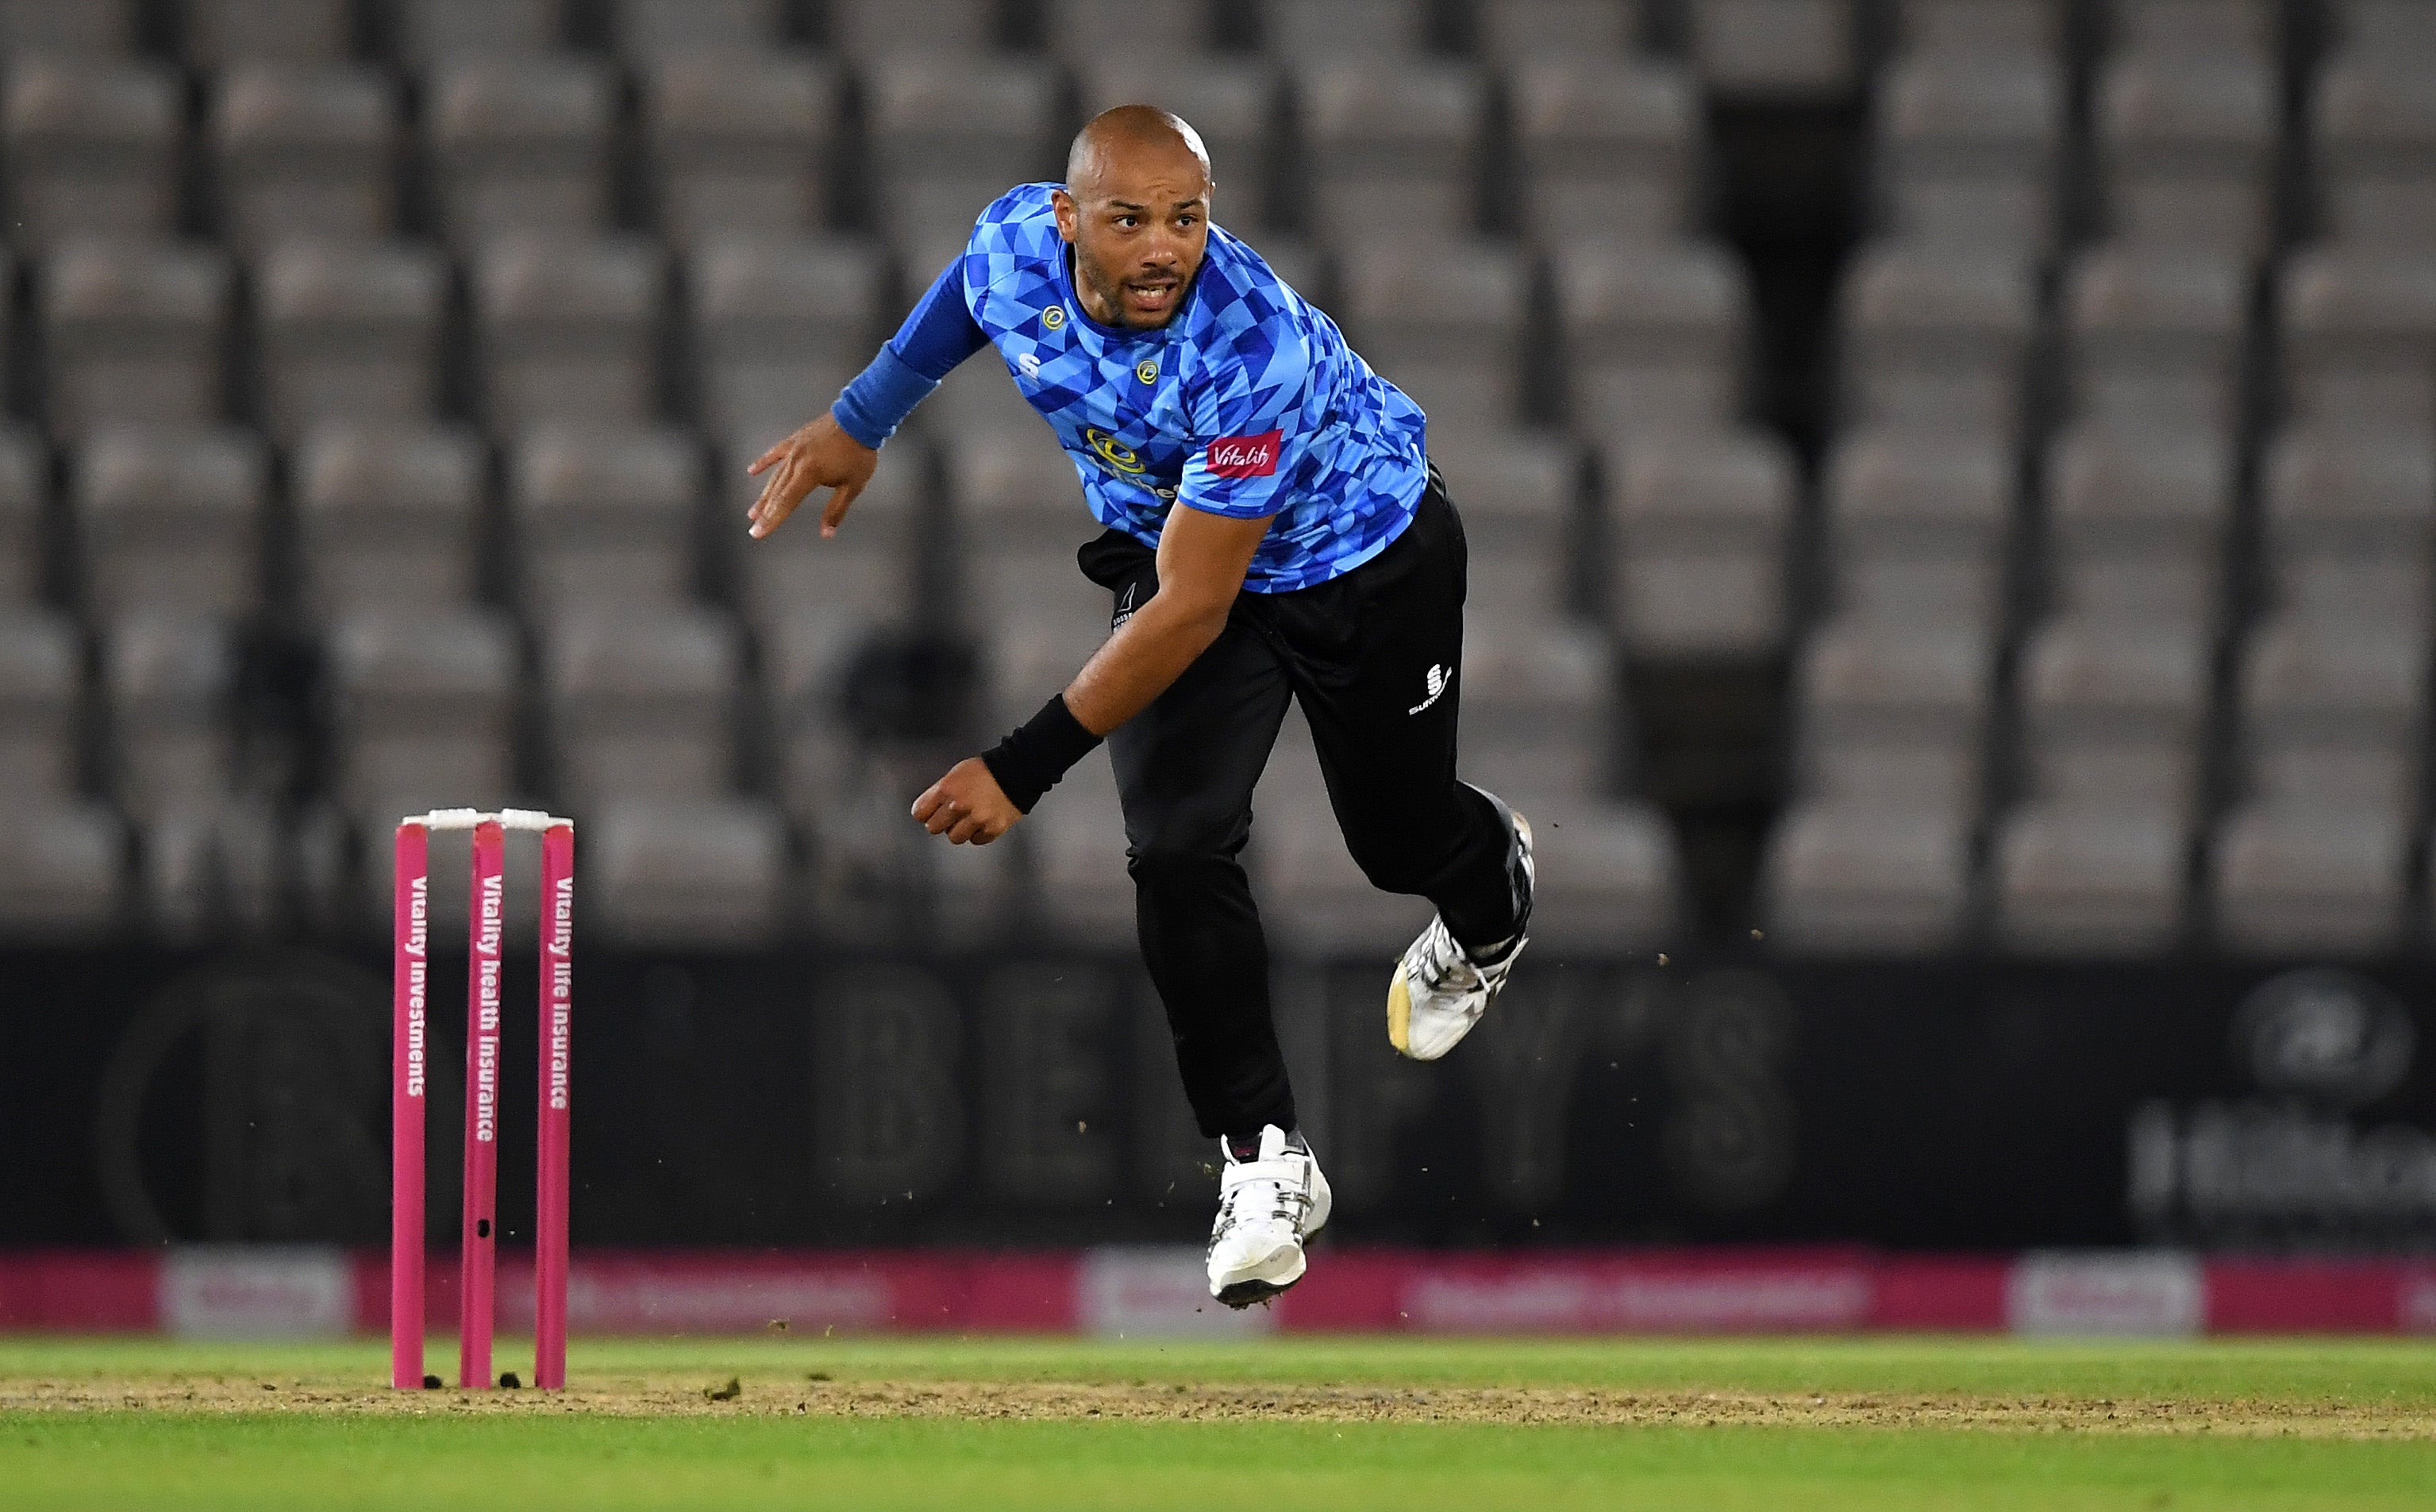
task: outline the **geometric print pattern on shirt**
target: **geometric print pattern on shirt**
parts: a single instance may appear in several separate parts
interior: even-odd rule
[[[1419,408],[1354,353],[1332,320],[1298,296],[1244,243],[1212,224],[1205,259],[1175,317],[1158,330],[1115,329],[1089,320],[1076,299],[1047,182],[1018,186],[982,213],[959,266],[966,307],[1030,404],[1044,416],[1075,464],[1093,515],[1154,547],[1174,502],[1229,517],[1278,516],[1255,555],[1244,586],[1254,593],[1280,593],[1329,581],[1373,558],[1403,531],[1426,489],[1425,418]]]

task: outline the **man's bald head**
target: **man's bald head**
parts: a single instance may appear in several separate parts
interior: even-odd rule
[[[1133,104],[1115,107],[1097,115],[1079,131],[1070,146],[1066,173],[1068,191],[1089,200],[1111,173],[1130,165],[1184,155],[1197,163],[1204,184],[1210,182],[1211,164],[1202,140],[1191,125],[1169,112],[1149,105]]]
[[[1104,323],[1135,327],[1163,326],[1180,306],[1206,252],[1211,183],[1207,149],[1192,127],[1169,112],[1146,105],[1125,105],[1105,112],[1091,120],[1076,137],[1070,153],[1066,184],[1052,194],[1060,235],[1071,246],[1075,285],[1087,314]]]

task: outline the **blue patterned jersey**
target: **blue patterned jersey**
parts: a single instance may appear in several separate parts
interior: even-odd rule
[[[1173,503],[1232,517],[1278,516],[1251,562],[1244,587],[1262,594],[1291,591],[1335,578],[1377,555],[1403,530],[1426,485],[1423,412],[1353,352],[1333,322],[1287,287],[1247,245],[1212,225],[1203,264],[1177,312],[1163,328],[1136,330],[1103,326],[1083,313],[1053,217],[1049,183],[1019,185],[983,212],[968,244],[891,344],[898,356],[934,380],[984,341],[995,346],[1024,397],[1046,418],[1078,469],[1088,506],[1099,520],[1155,547]],[[940,322],[951,320],[959,304],[971,327],[942,341]]]

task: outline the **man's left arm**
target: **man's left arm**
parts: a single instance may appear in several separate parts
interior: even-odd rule
[[[1168,688],[1218,636],[1274,515],[1241,516],[1212,513],[1180,501],[1169,510],[1157,555],[1157,589],[1098,650],[1061,695],[986,756],[966,758],[920,796],[912,816],[953,843],[988,843],[1006,832],[1070,767]]]

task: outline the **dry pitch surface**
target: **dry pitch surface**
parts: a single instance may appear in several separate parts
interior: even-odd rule
[[[578,1343],[571,1392],[387,1392],[381,1347],[0,1340],[0,1503],[14,1506],[405,1506],[471,1492],[495,1504],[592,1506],[1228,1506],[1278,1503],[1396,1508],[1538,1506],[2436,1507],[2436,1344],[2307,1341],[2184,1344],[2037,1344],[2000,1340],[1463,1341],[1305,1339],[1232,1343],[770,1339]],[[435,1340],[431,1367],[453,1367],[453,1349]],[[503,1341],[500,1366],[525,1364]]]

